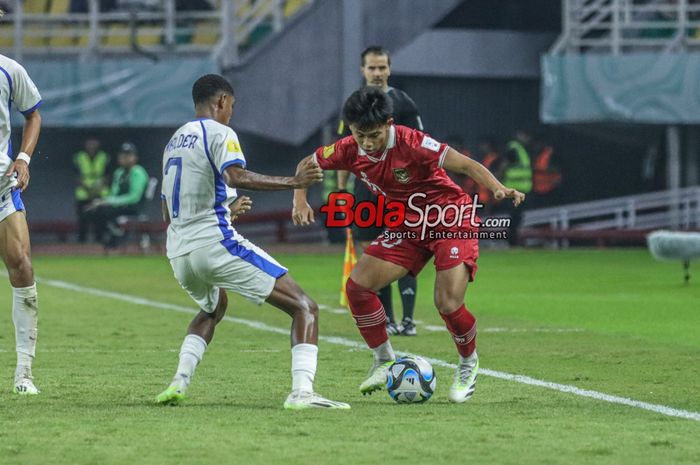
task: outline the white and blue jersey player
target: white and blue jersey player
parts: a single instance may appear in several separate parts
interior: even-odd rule
[[[240,235],[232,225],[231,208],[240,213],[251,207],[248,200],[234,202],[238,197],[237,188],[256,190],[288,190],[307,186],[322,181],[321,170],[313,163],[300,164],[295,177],[266,176],[249,171],[236,133],[228,126],[235,101],[233,89],[224,77],[211,74],[198,79],[191,90],[197,118],[179,127],[164,148],[162,193],[164,218],[169,224],[167,232],[167,253],[177,281],[201,309],[191,323],[181,347],[177,371],[169,387],[155,398],[158,403],[168,404],[182,401],[193,374],[214,334],[215,326],[224,316],[227,306],[226,290],[237,293],[259,305],[266,302],[288,313],[292,318],[292,391],[283,405],[289,409],[318,408],[347,409],[350,405],[325,399],[313,391],[317,360],[318,305],[292,280],[285,268],[264,251]]]
[[[39,92],[26,71],[19,63],[0,54],[0,153],[0,218],[0,253],[7,269],[13,293],[13,320],[15,327],[17,362],[14,379],[14,392],[20,394],[39,394],[33,381],[32,366],[36,347],[38,312],[38,301],[31,260],[29,235],[21,193],[29,184],[29,163],[38,141],[41,125],[41,117],[38,109],[42,102]],[[25,123],[18,153],[14,154],[11,141],[11,112],[13,108],[24,114]]]

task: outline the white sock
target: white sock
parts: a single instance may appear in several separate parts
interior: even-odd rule
[[[16,339],[17,367],[25,368],[31,371],[32,360],[35,356],[36,341],[37,337],[38,303],[36,284],[31,286],[22,288],[12,288],[13,292],[13,320],[15,328]]]
[[[292,354],[292,390],[297,390],[313,392],[313,384],[317,367],[317,362],[318,346],[311,344],[302,343],[293,346],[291,350]]]
[[[460,354],[460,364],[473,364],[478,357],[477,354],[476,349],[472,354],[467,357],[462,357]]]
[[[393,349],[389,340],[386,341],[386,342],[377,347],[373,349],[375,363],[383,363],[389,361],[394,361],[396,358]]]
[[[179,357],[179,362],[176,374],[171,384],[177,384],[182,388],[186,389],[188,386],[194,373],[195,369],[202,359],[207,346],[206,340],[197,335],[189,334],[185,337],[181,347]]]

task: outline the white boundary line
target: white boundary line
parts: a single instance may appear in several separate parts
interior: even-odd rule
[[[515,328],[493,327],[487,327],[483,328],[479,328],[478,333],[580,333],[586,330],[579,328]],[[421,328],[431,332],[445,332],[447,331],[445,326],[430,325],[426,325],[421,327]]]
[[[597,400],[641,409],[667,416],[692,420],[700,422],[700,412],[696,412],[673,408],[668,406],[639,401],[628,398],[611,395],[596,391],[578,388],[574,386],[550,382],[525,376],[481,368],[480,374],[504,380],[511,381],[531,386],[535,386]],[[57,280],[36,278],[36,281],[45,285],[66,290],[127,302],[133,304],[191,314],[195,314],[199,311],[189,307],[156,301],[136,296],[92,288]],[[225,316],[225,320],[259,330],[285,335],[289,335],[289,329],[276,327],[257,321]],[[366,345],[359,342],[341,337],[329,336],[319,336],[320,340],[329,343],[359,349],[366,349]],[[428,357],[423,357],[434,365],[455,369],[456,365],[442,360]],[[400,355],[409,355],[405,352],[396,352]]]

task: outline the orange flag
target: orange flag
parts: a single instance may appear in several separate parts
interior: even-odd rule
[[[343,275],[341,284],[340,299],[340,305],[347,307],[349,306],[346,292],[346,285],[352,271],[357,261],[351,230],[350,228],[346,228],[346,243],[343,267]]]

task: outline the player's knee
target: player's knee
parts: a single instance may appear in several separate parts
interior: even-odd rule
[[[351,276],[347,281],[346,286],[346,293],[349,298],[354,298],[361,297],[368,292],[371,293],[371,290],[357,283]]]
[[[217,323],[222,320],[226,312],[228,305],[228,298],[225,292],[222,290],[220,293],[219,301],[216,308],[214,313]]]
[[[310,317],[314,319],[318,318],[319,308],[316,302],[308,296],[304,295],[302,299],[300,299],[300,311],[304,313],[308,317]]]
[[[451,313],[460,307],[463,303],[463,296],[453,296],[449,294],[445,293],[436,293],[434,302],[436,307],[440,313],[445,314]]]
[[[14,276],[31,280],[33,276],[33,269],[31,261],[28,254],[21,251],[20,252],[8,254],[6,258],[6,265],[10,274]]]

